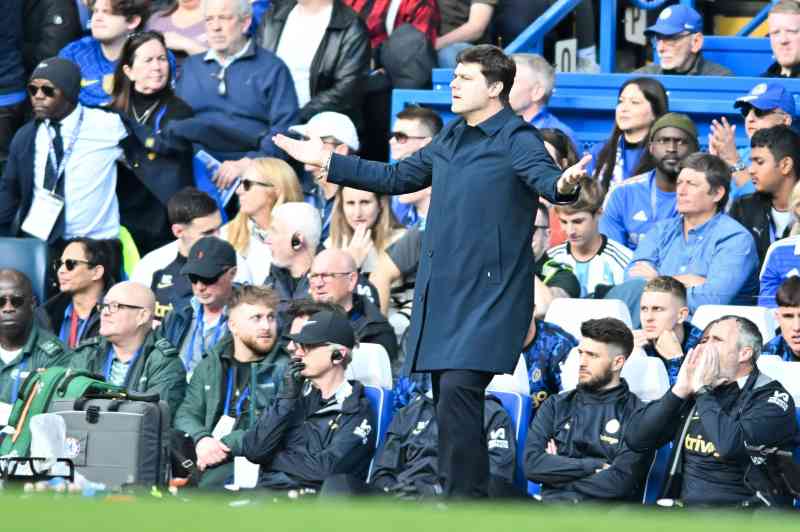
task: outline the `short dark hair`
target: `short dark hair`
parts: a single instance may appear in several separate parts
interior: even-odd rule
[[[622,350],[622,354],[627,359],[633,351],[634,343],[633,335],[629,327],[620,320],[613,318],[589,319],[581,324],[581,335],[586,338],[602,343],[612,345]]]
[[[337,311],[341,312],[344,310],[340,306],[334,303],[314,301],[312,298],[303,298],[302,299],[292,300],[288,306],[287,313],[291,320],[293,320],[298,317],[306,316],[310,316],[319,312],[325,311],[329,311],[333,312]]]
[[[679,299],[684,306],[687,302],[687,291],[685,285],[674,278],[670,276],[659,276],[649,280],[644,287],[643,292],[655,292],[668,293]]]
[[[800,307],[800,277],[796,276],[792,276],[783,281],[777,291],[775,296],[777,307]]]
[[[698,152],[689,155],[680,162],[680,170],[686,169],[690,169],[704,174],[706,179],[709,184],[711,194],[715,193],[719,188],[723,188],[724,194],[720,200],[716,203],[717,212],[722,212],[727,204],[729,195],[731,179],[731,174],[729,166],[720,157],[706,153]]]
[[[462,50],[457,56],[456,63],[469,63],[478,64],[489,85],[500,81],[503,85],[499,97],[500,101],[505,105],[509,105],[509,95],[516,75],[516,64],[512,58],[505,54],[501,48],[493,45],[483,44]]]
[[[141,21],[137,27],[132,31],[136,31],[145,27],[151,12],[151,0],[110,0],[112,14],[124,16],[128,22],[135,16],[139,16]],[[89,0],[89,7],[92,11],[97,0]]]
[[[122,252],[120,240],[114,239],[95,239],[84,237],[76,237],[65,242],[64,249],[71,244],[80,244],[83,248],[86,258],[92,268],[99,265],[104,267],[103,283],[105,288],[108,289],[119,281],[122,267],[121,262]]]
[[[796,179],[800,174],[800,135],[791,128],[785,125],[778,125],[773,127],[757,130],[751,139],[751,148],[768,148],[776,163],[788,156],[792,160],[793,166],[793,173]]]
[[[421,123],[427,129],[431,136],[435,136],[443,128],[443,122],[439,114],[432,109],[416,105],[411,105],[406,107],[397,114],[396,118],[406,120],[415,120]]]
[[[187,224],[198,218],[211,215],[219,210],[217,205],[213,198],[206,193],[194,187],[185,187],[176,193],[167,203],[167,211],[170,224]]]

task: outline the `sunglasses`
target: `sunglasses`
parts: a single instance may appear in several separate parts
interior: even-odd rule
[[[195,274],[186,274],[191,284],[201,283],[207,286],[209,286],[217,283],[221,276],[225,274],[228,270],[227,269],[212,277],[206,277]]]
[[[31,97],[35,97],[40,91],[48,98],[53,98],[56,93],[56,89],[51,86],[40,86],[29,84],[27,87],[27,91]]]
[[[390,141],[393,137],[398,143],[402,144],[406,143],[410,139],[424,139],[428,137],[424,136],[415,136],[409,135],[403,132],[392,132],[390,136]]]
[[[13,308],[18,309],[22,307],[26,303],[26,298],[23,296],[0,296],[0,308],[5,308],[8,303],[10,302]]]
[[[769,109],[765,110],[759,109],[753,106],[745,106],[740,109],[742,116],[746,118],[751,110],[752,110],[757,118],[762,118],[775,112],[776,112],[776,109]]]
[[[260,182],[248,179],[242,179],[241,182],[244,191],[247,192],[254,186],[260,186],[266,188],[273,188],[274,186],[273,184]]]
[[[65,260],[58,260],[54,262],[54,268],[57,272],[62,266],[65,266],[67,271],[72,271],[80,264],[85,264],[90,267],[93,264],[90,262],[85,260],[75,259],[67,259]]]

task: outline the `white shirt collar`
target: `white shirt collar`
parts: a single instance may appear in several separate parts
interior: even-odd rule
[[[251,39],[247,39],[244,46],[235,54],[224,59],[220,58],[216,50],[210,48],[206,53],[204,57],[204,61],[210,61],[212,60],[224,67],[228,66],[244,55],[249,50],[251,43]]]

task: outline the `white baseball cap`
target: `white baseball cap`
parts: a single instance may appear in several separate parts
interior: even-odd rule
[[[290,127],[290,130],[304,136],[309,136],[308,131],[312,129],[316,136],[321,138],[326,137],[333,137],[347,146],[352,150],[358,152],[360,145],[358,135],[355,127],[349,116],[335,112],[327,111],[316,114],[305,125],[295,125]]]

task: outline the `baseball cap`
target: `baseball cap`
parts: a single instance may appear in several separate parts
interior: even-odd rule
[[[298,333],[287,335],[290,339],[299,344],[304,345],[331,343],[342,345],[348,348],[352,349],[355,344],[355,337],[354,332],[349,320],[345,314],[341,312],[329,311],[320,311],[310,316]]]
[[[670,36],[679,34],[684,32],[695,33],[702,31],[702,18],[700,14],[692,8],[682,4],[666,7],[659,15],[657,22],[645,30],[645,34],[649,36],[658,35]]]
[[[189,256],[185,265],[181,268],[180,273],[184,275],[194,274],[201,277],[210,278],[216,277],[231,267],[235,266],[237,261],[236,256],[236,252],[230,243],[217,237],[210,236],[199,239],[190,249]]]
[[[795,116],[795,103],[794,98],[782,85],[772,82],[760,83],[753,87],[747,95],[737,99],[734,104],[734,108],[741,108],[747,106],[751,106],[761,110],[765,110],[780,109],[791,116]]]
[[[340,113],[329,111],[316,114],[305,125],[295,125],[290,127],[290,131],[298,133],[305,136],[309,136],[307,132],[313,128],[315,133],[320,137],[333,137],[345,144],[354,151],[358,151],[360,146],[358,135],[355,126],[350,118],[346,115]]]
[[[653,137],[658,130],[668,127],[673,127],[681,130],[688,134],[692,138],[697,139],[698,133],[695,125],[689,116],[679,113],[666,113],[653,123],[650,133]]]

